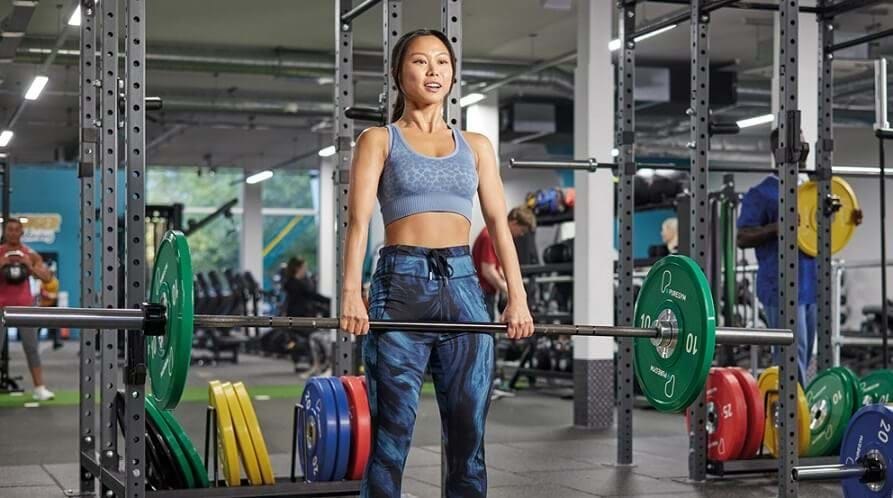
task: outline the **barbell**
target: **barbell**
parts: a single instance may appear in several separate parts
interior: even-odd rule
[[[893,427],[893,406],[881,404],[863,406],[852,418],[847,427],[840,449],[839,464],[807,466],[797,466],[792,469],[792,479],[799,481],[821,481],[840,480],[845,498],[889,497],[893,491],[893,477],[889,474],[893,463],[893,447],[889,444]]]
[[[636,326],[576,325],[570,324],[534,324],[535,334],[635,338],[635,374],[644,394],[658,411],[681,412],[695,400],[704,387],[717,344],[792,345],[795,338],[790,330],[716,327],[715,310],[708,282],[698,266],[686,256],[670,255],[657,262],[645,278],[636,303]],[[185,235],[176,231],[169,231],[162,241],[156,255],[148,301],[140,309],[88,308],[6,307],[0,314],[0,322],[6,327],[43,327],[111,330],[143,330],[147,337],[147,367],[154,401],[160,408],[169,409],[177,405],[184,389],[191,358],[192,336],[195,327],[207,328],[261,327],[299,329],[335,329],[339,327],[339,318],[271,316],[194,315],[193,278],[190,252]],[[391,321],[372,320],[369,328],[375,331],[498,333],[507,331],[507,325],[498,323]]]

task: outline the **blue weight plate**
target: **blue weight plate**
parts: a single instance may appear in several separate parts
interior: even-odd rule
[[[334,393],[330,383],[323,378],[317,377],[309,380],[306,385],[302,397],[302,404],[305,410],[305,428],[304,432],[307,458],[305,478],[312,481],[331,481],[334,473],[337,450],[338,432],[338,416]]]
[[[338,424],[338,440],[336,462],[332,480],[335,481],[340,481],[345,478],[349,461],[350,454],[351,434],[350,411],[348,398],[340,379],[335,377],[326,377],[332,387],[336,403]]]
[[[876,404],[863,407],[852,417],[846,430],[840,452],[840,463],[850,465],[860,462],[866,455],[871,454],[875,455],[882,459],[888,470],[893,464],[893,449],[887,444],[893,436],[893,409],[885,405]],[[845,498],[890,497],[893,492],[893,479],[888,479],[875,490],[871,489],[868,484],[860,482],[858,477],[841,480]]]

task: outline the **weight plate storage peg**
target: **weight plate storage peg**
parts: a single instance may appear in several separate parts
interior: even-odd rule
[[[747,409],[747,428],[745,440],[737,459],[745,459],[756,456],[759,451],[763,438],[765,418],[765,413],[762,396],[756,381],[750,373],[742,368],[732,367],[727,370],[735,376],[741,386]]]
[[[747,433],[747,407],[744,393],[739,382],[733,373],[723,368],[712,368],[709,373],[706,390],[707,416],[706,428],[708,435],[708,456],[711,460],[720,461],[727,461],[738,458],[744,445]],[[685,416],[690,431],[690,409]]]
[[[337,482],[345,479],[348,467],[350,454],[351,432],[351,421],[349,403],[345,390],[339,378],[335,377],[325,377],[324,380],[330,383],[335,401],[335,413],[338,425],[337,448],[332,480]]]
[[[221,383],[215,380],[209,382],[209,404],[215,408],[216,418],[218,445],[224,480],[228,486],[237,486],[241,485],[239,458],[239,452],[233,423],[225,393]]]
[[[765,370],[758,379],[758,384],[762,398],[766,400],[763,444],[772,456],[778,456],[778,444],[779,438],[777,421],[779,416],[779,369],[776,365]],[[810,422],[808,402],[802,388],[797,384],[797,390],[798,448],[798,452],[801,456],[805,455],[809,448],[810,438]]]
[[[855,232],[857,226],[854,213],[860,208],[855,193],[849,184],[841,178],[836,176],[831,178],[831,190],[834,201],[840,208],[832,214],[831,235],[831,251],[834,255],[846,246]],[[798,201],[799,223],[797,236],[800,249],[806,254],[812,257],[816,256],[818,252],[817,248],[818,216],[823,206],[818,205],[817,185],[815,181],[808,181],[798,188]]]
[[[636,326],[646,328],[664,326],[676,333],[660,339],[636,338],[635,343],[635,372],[640,388],[652,406],[661,411],[670,412],[681,412],[696,399],[705,385],[714,354],[716,321],[715,312],[709,285],[703,273],[692,260],[683,256],[671,255],[660,260],[653,266],[643,284],[636,301],[635,314]]]
[[[346,478],[352,480],[361,480],[368,461],[371,448],[371,417],[364,379],[364,377],[342,376],[341,380],[349,401],[351,422],[351,444],[350,457]]]
[[[147,337],[147,368],[151,385],[151,395],[159,409],[171,409],[177,406],[185,386],[191,359],[194,314],[193,275],[190,252],[185,235],[177,231],[168,231],[162,241],[156,254],[149,296],[149,302],[163,305],[166,310],[165,335]]]
[[[239,401],[231,383],[227,382],[222,384],[222,388],[226,399],[236,437],[237,442],[242,463],[247,475],[249,484],[253,486],[259,485],[263,483],[258,463],[251,436],[242,411]]]
[[[316,377],[308,380],[303,392],[301,404],[304,410],[304,423],[299,425],[298,430],[300,458],[305,479],[309,481],[331,481],[334,473],[338,439],[338,421],[334,393],[330,384],[322,378]]]
[[[837,450],[855,406],[853,382],[849,375],[839,367],[833,367],[820,372],[808,386],[806,393],[810,416],[810,443],[808,455],[814,457],[831,455]]]
[[[263,484],[275,484],[275,479],[267,447],[250,397],[246,388],[242,382],[233,383],[233,389],[237,398],[248,429],[257,459]]]
[[[885,404],[890,403],[893,399],[893,370],[885,369],[881,369],[870,373],[861,379],[859,383],[859,400],[860,406],[865,406],[878,403]]]

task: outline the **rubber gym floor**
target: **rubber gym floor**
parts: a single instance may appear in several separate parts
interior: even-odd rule
[[[490,498],[570,498],[600,496],[679,497],[774,497],[778,490],[772,477],[760,477],[711,479],[704,483],[687,482],[687,443],[683,417],[638,409],[635,415],[634,467],[614,467],[616,440],[615,431],[594,432],[572,429],[572,401],[540,392],[528,391],[493,402],[489,415],[486,450]],[[57,352],[42,342],[42,359],[47,383],[57,394],[57,400],[31,407],[30,393],[17,397],[0,394],[0,498],[38,498],[63,496],[63,490],[77,487],[77,344],[70,342]],[[245,382],[255,400],[255,406],[278,477],[289,475],[293,407],[302,389],[288,361],[241,355],[239,365],[195,366],[190,370],[190,390],[174,413],[201,452],[203,447],[207,381],[214,379]],[[420,403],[417,424],[404,478],[403,497],[433,498],[440,497],[439,419],[433,394],[429,388]],[[835,484],[800,484],[801,497],[833,497],[842,495]],[[11,346],[11,372],[22,375],[27,369],[19,343]],[[26,379],[23,387],[30,389],[30,380]]]

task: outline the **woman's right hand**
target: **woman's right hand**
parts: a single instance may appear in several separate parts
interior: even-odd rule
[[[342,294],[341,316],[340,321],[340,328],[346,332],[355,335],[364,335],[368,333],[369,329],[369,322],[368,313],[360,292],[357,291],[353,292],[347,292]]]

